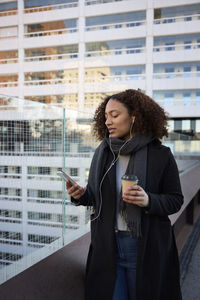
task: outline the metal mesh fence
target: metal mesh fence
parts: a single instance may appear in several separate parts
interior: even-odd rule
[[[0,116],[0,282],[3,282],[28,266],[61,247],[68,241],[74,239],[84,231],[89,221],[89,209],[82,207],[77,207],[72,204],[65,188],[65,184],[57,174],[57,170],[64,169],[79,185],[86,186],[89,169],[92,156],[97,143],[92,136],[91,127],[92,115],[84,112],[66,109],[58,106],[41,104],[9,97],[1,97]]]

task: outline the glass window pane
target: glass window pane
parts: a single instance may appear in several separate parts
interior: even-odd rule
[[[118,14],[108,15],[93,17],[87,17],[86,20],[86,26],[91,26],[107,24],[111,24],[127,22],[132,21],[145,20],[146,18],[146,11],[141,11],[137,12],[134,12]]]
[[[186,131],[191,129],[191,121],[189,120],[182,120],[182,130],[185,130]]]

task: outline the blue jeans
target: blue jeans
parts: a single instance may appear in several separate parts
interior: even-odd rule
[[[117,254],[116,262],[117,266],[117,276],[114,289],[112,300],[136,300],[136,275],[137,253],[137,240],[131,237],[128,232],[119,231],[116,232]]]

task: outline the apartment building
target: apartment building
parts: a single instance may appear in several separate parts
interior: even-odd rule
[[[63,186],[56,174],[57,170],[63,166],[63,142],[62,138],[63,122],[63,108],[70,115],[68,128],[73,128],[64,142],[66,154],[66,166],[70,174],[83,186],[87,180],[88,170],[95,144],[90,135],[90,124],[94,110],[105,96],[130,88],[140,89],[160,103],[170,115],[169,130],[188,134],[194,142],[194,151],[198,151],[195,143],[200,137],[200,4],[197,0],[78,0],[0,0],[0,95],[0,104],[4,106],[14,102],[8,99],[18,98],[32,101],[37,105],[30,116],[17,111],[14,117],[8,110],[3,112],[1,120],[0,197],[0,230],[0,264],[9,264],[36,248],[49,243],[62,235],[63,225]],[[83,209],[73,207],[67,198],[65,226],[68,230],[73,230],[88,221],[88,212]],[[51,111],[59,110],[59,112],[38,115],[38,107],[45,110],[46,106],[51,107]],[[187,152],[187,146],[181,144],[182,150]],[[78,110],[82,115],[72,115]],[[17,99],[12,105],[17,107]]]

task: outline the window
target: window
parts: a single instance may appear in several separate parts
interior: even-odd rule
[[[191,72],[191,67],[190,66],[186,66],[185,68],[184,66],[184,70],[183,68],[185,75],[184,73],[184,78],[187,78],[191,76],[192,75],[188,72]]]
[[[164,97],[165,102],[164,104],[166,105],[164,106],[173,106],[174,96],[174,94],[172,93],[165,93],[165,99]]]
[[[200,65],[197,65],[196,72],[197,70],[197,77],[200,77]]]
[[[59,237],[48,236],[42,235],[28,234],[28,241],[34,243],[36,243],[49,244],[56,240]]]
[[[17,1],[11,1],[13,2],[1,3],[0,6],[0,12],[4,11],[8,11],[17,9]]]
[[[174,120],[174,130],[180,132],[182,131],[182,121],[180,120]]]
[[[136,12],[133,12],[117,14],[108,15],[92,17],[87,17],[86,20],[86,26],[92,26],[109,24],[113,24],[127,22],[142,20],[145,20],[146,18],[146,11],[140,11]]]
[[[198,133],[200,133],[200,120],[196,120],[196,127],[195,131]]]
[[[25,8],[29,8],[43,6],[51,6],[52,8],[52,5],[62,4],[71,3],[75,3],[79,0],[24,0],[24,4]]]
[[[167,51],[171,51],[175,50],[175,46],[174,48],[175,42],[166,42],[165,45],[166,45],[165,50]]]
[[[32,212],[28,212],[28,219],[34,220],[38,220],[52,222],[61,222],[62,216],[61,214],[55,214],[38,212],[30,211]]]
[[[184,92],[183,95],[183,105],[187,106],[190,105],[191,97],[191,96],[190,92]]]
[[[185,131],[190,131],[191,129],[191,120],[182,120],[182,130]]]
[[[9,210],[0,210],[0,215],[1,217],[12,218],[22,218],[22,213],[21,211]]]
[[[79,176],[79,169],[77,168],[72,168],[68,169],[70,170],[70,176]]]
[[[196,105],[200,106],[200,91],[198,92],[196,92]]]
[[[188,16],[184,18],[184,21],[192,21],[192,16]]]
[[[115,55],[121,55],[122,52],[120,48],[115,48]]]
[[[174,74],[171,73],[174,73],[174,67],[165,67],[165,73],[167,73],[166,77],[169,78],[174,78]]]
[[[3,252],[0,252],[0,260],[15,261],[16,261],[22,258],[22,255],[19,254],[15,254],[6,252],[7,253]]]
[[[174,130],[174,120],[169,120],[168,123],[168,130],[169,132],[173,132]]]
[[[190,41],[184,41],[184,46],[185,44],[184,49],[186,50],[191,49],[191,46],[192,42]]]
[[[180,16],[184,16],[195,15],[200,13],[200,6],[199,4],[195,4],[193,5],[186,5],[174,7],[170,7],[155,9],[154,12],[154,19],[165,18],[176,17]],[[189,19],[188,20],[189,22]]]

